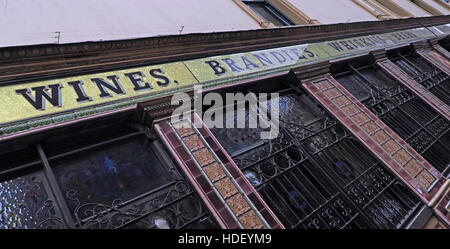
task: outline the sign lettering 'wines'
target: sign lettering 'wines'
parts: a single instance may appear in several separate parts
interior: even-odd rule
[[[16,93],[23,96],[36,110],[46,110],[46,101],[47,101],[54,106],[62,107],[62,97],[61,90],[64,86],[62,83],[52,84],[52,85],[21,89],[16,90]],[[90,81],[96,85],[98,89],[99,98],[109,98],[115,95],[126,95],[127,93],[121,83],[119,75],[108,75],[107,79],[101,78],[90,78]],[[152,83],[145,82],[146,75],[140,71],[135,71],[137,72],[125,73],[120,76],[124,76],[132,83],[134,92],[141,92],[153,89]],[[67,82],[67,85],[73,88],[78,103],[93,101],[92,97],[86,94],[83,80]],[[170,86],[172,82],[168,77],[164,75],[164,71],[160,68],[149,70],[150,77],[156,80],[157,85],[162,88]],[[178,84],[178,80],[174,80],[173,83]]]

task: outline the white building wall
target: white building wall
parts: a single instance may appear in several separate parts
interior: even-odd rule
[[[50,43],[56,43],[58,34],[54,32],[60,32],[59,43],[70,43],[88,41],[113,40],[155,36],[179,34],[183,26],[182,34],[191,33],[256,29],[260,28],[257,22],[244,12],[231,0],[91,0],[0,0],[0,47]]]
[[[313,19],[315,19],[324,24],[335,23],[341,23],[363,21],[373,21],[377,20],[374,16],[350,0],[289,0],[292,4],[302,11],[307,15]]]
[[[432,15],[428,12],[424,10],[410,1],[408,0],[391,0],[394,2],[398,5],[412,14],[414,15],[412,16],[419,17],[430,16]]]

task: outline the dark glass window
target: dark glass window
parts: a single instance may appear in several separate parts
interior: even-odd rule
[[[360,83],[354,75],[345,75],[340,77],[340,83],[358,99],[363,100],[367,99],[371,96],[369,88],[363,84]]]
[[[448,138],[450,135],[450,123],[421,99],[405,87],[376,67],[368,66],[355,66],[348,64],[346,69],[334,74],[335,78],[350,92],[392,129],[437,169],[447,176],[450,174],[450,146]],[[420,73],[419,66],[414,66],[403,60],[397,60],[397,63],[412,74]],[[420,64],[424,70],[431,67]]]
[[[337,122],[333,119],[308,96],[302,93],[300,89],[294,87],[290,89],[281,90],[279,99],[280,121],[280,136],[271,140],[263,140],[258,137],[262,128],[245,128],[237,129],[215,128],[211,131],[228,152],[250,182],[284,225],[288,228],[398,228],[404,226],[409,218],[418,210],[421,201],[380,162]],[[271,106],[269,101],[266,105],[270,113]],[[242,137],[246,138],[246,143],[242,142]],[[251,106],[242,111],[248,112]]]
[[[272,23],[277,26],[284,26],[293,25],[295,24],[291,21],[280,12],[272,6],[272,5],[265,1],[261,1],[255,0],[257,1],[242,1],[249,7],[263,19]]]
[[[61,216],[61,211],[57,206],[54,198],[42,172],[37,172],[0,182],[0,228],[5,229],[9,229],[14,228],[18,229],[41,228],[53,227],[54,228],[64,228],[65,226]]]
[[[65,197],[72,212],[78,206],[93,202],[101,204],[110,204],[115,200],[123,202],[139,196],[151,190],[158,188],[171,181],[171,177],[161,164],[145,138],[137,137],[106,145],[84,152],[75,154],[65,158],[50,162],[54,167],[55,175],[63,193],[69,193],[71,190],[75,195]]]
[[[144,131],[145,127],[135,124],[130,127],[131,116],[111,118],[78,125],[40,135],[43,140],[36,144],[22,141],[30,146],[12,150],[8,144],[0,144],[0,158],[5,164],[0,166],[0,228],[7,228],[182,228],[214,228],[219,227],[216,222],[188,182],[174,164],[161,143],[154,135]]]

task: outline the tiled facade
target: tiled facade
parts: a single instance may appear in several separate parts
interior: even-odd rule
[[[438,52],[431,49],[420,49],[416,52],[420,55],[426,60],[444,72],[448,75],[450,75],[450,64],[449,60],[439,53]]]
[[[450,120],[450,107],[438,98],[427,89],[423,86],[417,82],[411,77],[388,59],[377,61],[377,65],[383,70],[397,79],[401,83],[413,92],[432,107],[443,116],[448,120]]]
[[[267,228],[278,229],[284,227],[270,209],[264,202],[242,173],[220,145],[205,125],[200,120],[198,116],[194,114],[191,120],[185,120],[172,123],[169,121],[162,121],[154,125],[157,131],[171,151],[186,174],[190,176],[191,183],[196,187],[202,197],[209,205],[210,210],[220,221],[222,228],[227,228],[260,229]],[[195,122],[201,123],[202,127],[197,128],[193,126]]]
[[[440,53],[442,55],[449,60],[450,60],[450,52],[446,50],[446,49],[441,46],[437,44],[433,44],[435,45],[432,45],[433,49],[434,49]]]
[[[412,42],[433,39],[449,39],[449,23],[438,26],[412,24],[405,21],[407,29],[399,29],[392,32],[384,28],[372,32],[368,35],[363,34],[363,27],[359,26],[354,37],[342,33],[332,38],[323,37],[300,30],[291,40],[284,41],[284,36],[276,34],[276,26],[252,13],[251,18],[259,21],[252,26],[270,27],[264,41],[259,40],[258,31],[243,31],[234,37],[234,32],[222,33],[208,39],[201,35],[190,37],[176,45],[177,53],[170,54],[170,48],[164,48],[164,42],[178,38],[163,38],[154,44],[146,40],[146,46],[156,49],[162,48],[158,55],[149,52],[131,57],[121,64],[112,56],[100,67],[84,65],[69,64],[95,71],[96,75],[117,73],[111,69],[117,67],[126,70],[157,70],[160,74],[146,80],[161,89],[140,95],[145,88],[144,81],[137,78],[128,78],[132,72],[120,76],[140,94],[121,99],[119,94],[105,98],[97,105],[89,105],[74,99],[74,108],[63,111],[57,104],[47,105],[55,112],[45,114],[38,108],[33,109],[37,116],[18,116],[5,121],[0,128],[0,146],[6,147],[8,152],[0,152],[0,159],[21,144],[15,142],[29,135],[32,146],[37,141],[45,144],[47,141],[44,135],[62,127],[74,128],[79,123],[104,118],[117,117],[123,113],[133,112],[137,117],[126,116],[131,124],[133,134],[125,136],[143,135],[152,145],[151,149],[164,155],[157,160],[165,159],[169,169],[174,172],[179,170],[185,174],[169,184],[174,192],[168,191],[167,206],[172,205],[170,193],[179,193],[188,192],[187,197],[200,203],[200,213],[195,219],[212,218],[216,227],[231,229],[284,229],[285,219],[283,212],[296,215],[301,212],[302,216],[291,227],[319,228],[323,227],[342,228],[355,221],[355,227],[384,227],[367,216],[372,214],[369,206],[378,201],[383,205],[389,198],[391,185],[400,184],[412,197],[412,208],[402,210],[401,221],[390,221],[391,217],[385,216],[390,228],[405,228],[418,212],[418,207],[428,206],[441,221],[435,227],[450,226],[450,182],[444,170],[438,171],[438,167],[418,153],[419,149],[407,143],[408,139],[401,137],[378,116],[367,107],[330,75],[327,66],[361,58],[367,59],[371,62],[363,67],[377,67],[411,91],[433,109],[428,108],[430,114],[434,109],[440,115],[439,120],[450,121],[450,107],[439,97],[439,92],[433,93],[391,60],[385,57],[374,60],[373,51],[408,50]],[[173,111],[165,98],[169,98],[177,92],[190,93],[194,85],[202,85],[208,90],[220,92],[225,89],[236,92],[242,88],[246,91],[259,83],[269,92],[300,92],[311,101],[315,107],[320,106],[319,110],[303,110],[292,113],[299,116],[291,119],[299,122],[298,137],[294,131],[282,132],[284,146],[272,154],[280,154],[269,159],[263,150],[257,152],[263,155],[257,155],[261,164],[254,163],[255,168],[251,172],[246,168],[240,167],[232,159],[244,161],[245,157],[241,155],[259,146],[254,144],[229,153],[222,146],[216,137],[203,122],[197,114],[191,114],[189,118],[181,121],[171,121],[169,117]],[[413,48],[411,53],[417,53],[428,62],[446,74],[450,76],[450,52],[444,47],[435,44],[425,48]],[[25,85],[16,84],[14,66],[0,66],[4,70],[6,78],[0,78],[0,88],[12,99],[21,99],[28,108],[32,108],[22,97],[26,98],[28,93],[23,91],[23,96],[17,94],[12,87],[19,87],[25,89],[35,83],[35,78],[26,79]],[[337,160],[330,158],[338,154],[341,147],[330,149],[332,145],[344,146],[344,138],[348,148],[363,148],[364,157],[375,159],[367,161],[370,168],[354,167],[350,161],[356,161],[350,153]],[[380,13],[379,5],[367,4],[363,1],[344,1],[349,4],[356,3],[362,11],[368,11],[380,19],[394,17],[395,14],[386,12]],[[302,15],[297,20],[311,24],[317,24],[317,20],[311,18],[285,1],[279,0],[277,6],[293,15]],[[40,154],[32,163],[27,162],[24,166],[49,165],[48,161],[54,161],[83,149],[75,147],[74,152],[50,155],[48,160]],[[107,170],[106,176],[113,175],[117,170],[116,166],[109,157],[101,155],[92,160]],[[284,193],[278,193],[275,184],[270,186],[277,198],[270,199],[270,192],[262,192],[260,185],[264,177],[278,184]],[[307,125],[301,121],[300,115],[311,115],[312,111],[332,114],[336,119],[327,114],[322,116],[314,114],[314,125]],[[155,221],[161,222],[161,216],[148,218],[152,228],[169,227],[169,219],[156,225]],[[336,167],[344,179],[334,179],[338,171],[329,173],[335,169],[321,168],[323,162],[331,167]],[[282,174],[293,187],[291,191],[277,179]],[[85,92],[68,85],[63,90],[75,90],[79,98]],[[385,206],[396,212],[402,208],[392,202]],[[450,134],[448,126],[442,125],[443,140]],[[236,135],[238,142],[248,139],[248,133]],[[189,39],[198,42],[184,52],[184,49]],[[0,51],[0,61],[10,56],[9,51]],[[3,108],[4,113],[11,115],[19,113],[11,108]],[[14,58],[14,64],[18,61],[25,63],[27,56]],[[4,172],[0,166],[0,174],[8,174],[16,169],[7,168]],[[125,213],[137,220],[143,218],[132,212]],[[235,0],[234,3],[241,3],[239,7],[249,11],[242,1]],[[445,122],[440,122],[426,127],[431,130]],[[59,80],[61,75],[49,75],[50,80]],[[21,112],[28,113],[11,101],[13,107]],[[231,40],[225,45],[216,43],[226,38]],[[336,182],[350,179],[347,185],[338,185]],[[50,102],[50,95],[44,95],[43,103]],[[116,138],[105,131],[106,136],[114,142]],[[289,29],[284,35],[297,32],[295,28]],[[263,141],[265,146],[272,148],[272,142]],[[112,209],[124,204],[112,202]],[[315,147],[324,147],[313,152],[307,149]],[[333,33],[338,33],[342,26],[337,25]],[[112,91],[113,86],[109,85],[103,91]],[[160,80],[166,78],[169,89]],[[103,143],[99,138],[94,147],[99,146]],[[119,179],[118,188],[126,187]],[[38,83],[48,84],[47,77]],[[276,201],[285,202],[285,206],[277,205]],[[357,143],[356,147],[350,147],[350,141]],[[361,205],[352,204],[352,197]],[[306,137],[299,138],[304,133],[312,133]],[[144,63],[140,69],[132,67]],[[300,177],[291,172],[294,168]],[[90,128],[85,127],[80,136]],[[181,184],[180,178],[188,180]],[[450,79],[444,77],[442,81],[447,80],[447,85]],[[296,38],[301,38],[302,43],[297,42]],[[77,136],[73,135],[73,140],[77,142]],[[297,72],[298,67],[305,70]],[[64,136],[62,131],[56,135]],[[352,175],[353,171],[362,171]],[[31,97],[27,102],[34,102]],[[376,200],[381,195],[383,200]],[[132,40],[130,47],[135,46]],[[100,54],[104,51],[93,51]],[[94,76],[86,74],[82,77]],[[71,229],[77,225],[71,224]],[[273,56],[268,59],[265,55]],[[330,141],[333,136],[337,139]],[[26,64],[19,66],[26,68]],[[98,139],[94,135],[92,140]],[[331,190],[327,190],[327,183]],[[225,74],[221,75],[221,69]]]
[[[447,180],[410,146],[353,96],[339,83],[330,76],[324,76],[303,82],[303,86],[309,92],[359,139],[363,143],[381,160],[419,195],[424,201],[429,202],[433,196],[444,183]]]

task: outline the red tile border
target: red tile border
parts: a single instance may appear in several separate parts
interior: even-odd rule
[[[222,228],[241,228],[265,228],[267,223],[269,229],[272,225],[278,228],[283,228],[282,224],[261,198],[226,152],[220,145],[206,126],[200,120],[201,128],[181,128],[173,124],[175,130],[171,130],[170,124],[168,120],[164,120],[155,124],[155,130],[169,149],[171,153],[188,177],[188,178]],[[193,123],[199,119],[195,113],[192,117]],[[252,201],[248,196],[250,193],[252,197]],[[272,216],[266,216],[267,212]],[[266,210],[263,215],[261,211]],[[269,219],[270,223],[265,220]]]
[[[440,53],[441,55],[445,57],[449,60],[450,60],[450,52],[446,50],[446,49],[441,46],[437,44],[433,44],[435,45],[432,45],[433,49]]]
[[[176,144],[177,140],[170,140],[166,135],[170,127],[167,122],[160,122],[154,125],[155,130],[172,155],[187,177],[196,191],[218,223],[221,228],[227,228],[227,226],[217,209],[221,203],[218,197],[215,192],[206,193],[200,186],[195,179],[193,173],[186,165],[182,158],[178,156],[176,151],[174,147]]]
[[[303,83],[303,86],[331,113],[345,126],[370,150],[383,162],[418,195],[427,203],[438,190],[444,177],[436,170],[391,129],[352,95],[330,75],[326,75]],[[327,82],[334,86],[334,89],[328,87],[326,92],[333,93],[327,95],[320,92],[312,92],[310,89],[314,88],[314,85],[323,82]],[[349,105],[343,108],[346,115],[339,109],[336,99],[342,100],[342,97],[335,98],[340,95],[346,96],[354,105]],[[408,166],[409,173],[402,167],[413,160],[420,166],[420,172],[413,172],[412,163]],[[354,107],[358,107],[358,113]],[[365,122],[360,120],[372,120]],[[340,94],[335,91],[332,90],[338,90]],[[334,97],[331,101],[329,97]],[[413,179],[417,175],[418,179]]]
[[[448,186],[443,195],[434,208],[434,210],[446,223],[450,228],[450,186]]]
[[[450,121],[450,107],[419,83],[416,81],[405,72],[396,65],[389,60],[385,59],[377,62],[377,65],[386,73],[395,78],[395,79],[417,95],[421,99],[428,104],[445,118]]]
[[[263,226],[263,224],[262,224],[253,210],[251,210],[239,217],[240,222],[242,223],[245,229],[261,229]]]
[[[417,54],[418,54],[427,61],[435,66],[445,73],[450,76],[450,61],[442,55],[435,51],[431,49],[421,49],[417,50]]]
[[[224,165],[236,181],[236,182],[245,194],[248,196],[253,195],[252,199],[249,198],[252,203],[257,210],[266,210],[270,215],[276,222],[276,228],[280,229],[284,229],[283,225],[273,212],[264,201],[255,189],[246,178],[243,173],[239,168],[234,162],[231,157],[221,145],[212,133],[204,124],[199,117],[195,113],[194,118],[200,123],[202,123],[202,126],[206,135],[210,137],[210,141],[216,145],[223,155],[224,159],[227,161]],[[269,224],[271,227],[273,226]]]
[[[239,216],[250,210],[250,206],[249,205],[241,194],[237,194],[231,197],[227,200],[226,201],[230,206],[230,207],[234,213],[238,216]]]

